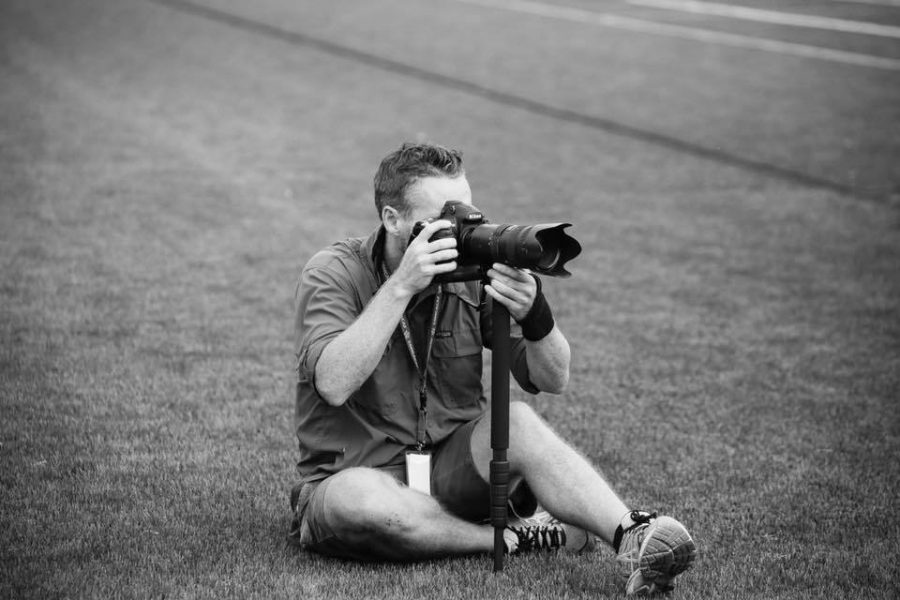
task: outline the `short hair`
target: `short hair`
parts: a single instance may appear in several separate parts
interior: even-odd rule
[[[374,177],[374,187],[375,205],[380,217],[384,206],[392,206],[403,214],[408,214],[409,208],[405,191],[420,178],[434,176],[456,177],[464,174],[461,152],[434,144],[419,144],[407,142],[383,159]]]

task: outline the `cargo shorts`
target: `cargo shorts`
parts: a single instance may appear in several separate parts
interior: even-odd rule
[[[479,418],[460,427],[440,444],[432,449],[432,466],[431,481],[432,495],[449,512],[469,522],[487,522],[490,515],[490,485],[479,474],[472,456],[470,440]],[[325,492],[333,477],[300,484],[293,489],[291,495],[291,506],[293,513],[289,541],[303,549],[329,556],[359,560],[372,560],[364,548],[357,548],[341,540],[325,521]],[[511,499],[519,515],[527,515],[534,512],[537,502],[527,485],[523,483],[513,493]],[[405,463],[377,468],[406,485]]]

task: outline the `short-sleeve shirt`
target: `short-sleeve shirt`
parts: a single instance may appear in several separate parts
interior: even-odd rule
[[[416,444],[419,415],[419,394],[420,376],[400,327],[396,328],[375,370],[342,406],[330,406],[318,394],[315,383],[316,366],[323,349],[357,319],[383,282],[382,270],[384,231],[382,226],[367,238],[351,238],[332,245],[313,256],[302,270],[296,292],[295,347],[298,376],[296,391],[295,421],[300,453],[298,469],[304,481],[315,481],[352,466],[379,467],[403,463],[405,451]],[[482,384],[482,347],[491,347],[491,299],[484,294],[481,281],[443,283],[442,299],[428,368],[426,442],[435,446],[462,425],[482,415],[488,407]],[[438,286],[434,284],[412,298],[405,312],[418,357],[423,357]],[[529,380],[524,342],[514,326],[511,372],[521,387],[532,394],[539,391]]]

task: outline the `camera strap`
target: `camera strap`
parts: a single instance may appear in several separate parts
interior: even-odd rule
[[[434,298],[434,302],[426,340],[425,353],[421,365],[417,355],[409,323],[405,313],[400,320],[400,327],[411,359],[419,376],[419,384],[418,388],[419,404],[416,437],[416,447],[419,451],[423,450],[426,442],[427,420],[427,388],[428,366],[437,329],[443,295],[443,285],[438,285]],[[386,266],[382,264],[383,274],[386,280],[389,276]]]

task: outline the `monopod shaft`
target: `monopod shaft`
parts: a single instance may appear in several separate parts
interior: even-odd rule
[[[491,446],[493,454],[490,467],[491,507],[491,522],[494,529],[494,572],[502,571],[504,567],[504,557],[505,543],[503,535],[508,520],[507,507],[510,475],[507,454],[509,442],[509,380],[511,360],[510,317],[507,307],[494,300],[492,314],[492,372],[491,387]]]

